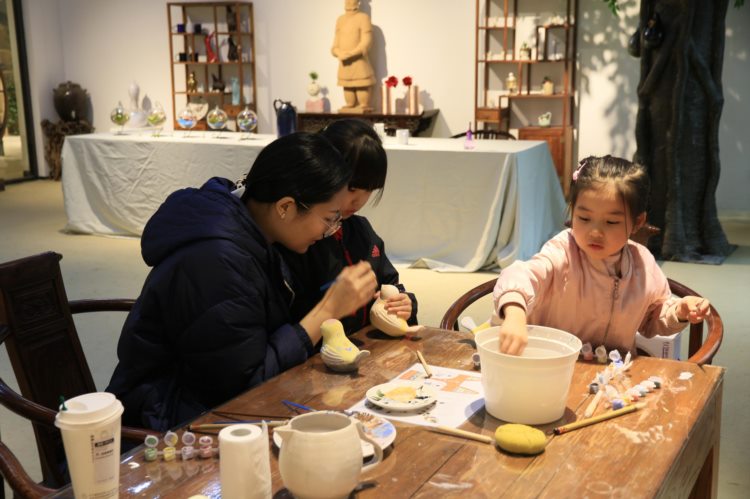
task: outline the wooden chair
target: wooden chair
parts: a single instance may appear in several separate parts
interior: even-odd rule
[[[67,399],[78,395],[97,391],[76,330],[72,314],[103,311],[130,311],[135,300],[127,299],[112,299],[68,301],[59,265],[62,255],[48,252],[0,264],[0,343],[4,342],[21,392],[20,396],[0,378],[0,403],[12,411],[30,420],[33,425],[45,486],[60,487],[68,481],[61,467],[65,457],[60,432],[53,426],[61,395]],[[158,433],[142,429],[122,427],[122,439],[142,442],[146,435]]]
[[[702,365],[711,363],[714,356],[718,350],[723,338],[723,322],[717,310],[711,304],[710,308],[711,313],[702,323],[691,324],[689,330],[688,361]],[[461,313],[473,303],[482,297],[492,293],[497,279],[493,279],[479,285],[460,296],[448,309],[441,320],[440,328],[458,330],[458,321]],[[690,288],[672,279],[668,279],[670,289],[675,296],[680,297],[689,295],[696,296],[701,296]],[[708,329],[708,334],[704,341],[703,333],[704,321]]]
[[[512,134],[508,132],[503,130],[489,129],[480,129],[472,132],[474,139],[481,140],[491,139],[492,140],[516,140],[516,137]],[[452,136],[451,138],[461,138],[466,136],[467,132],[463,132]]]
[[[21,497],[27,499],[34,499],[44,497],[57,491],[56,490],[37,484],[28,474],[11,450],[0,440],[0,473],[14,492],[16,497]]]

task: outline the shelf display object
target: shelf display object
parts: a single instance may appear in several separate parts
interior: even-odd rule
[[[167,4],[170,47],[170,64],[172,88],[172,105],[175,128],[181,127],[178,116],[179,112],[185,108],[213,110],[217,107],[227,114],[226,124],[228,128],[233,129],[237,115],[246,107],[256,110],[256,90],[254,28],[253,4],[249,2],[217,2],[184,2]],[[196,130],[210,129],[205,111],[197,120],[194,126]]]
[[[475,115],[475,128],[494,128],[515,134],[520,140],[547,140],[555,167],[564,189],[567,190],[572,161],[575,94],[575,72],[577,0],[476,0]]]

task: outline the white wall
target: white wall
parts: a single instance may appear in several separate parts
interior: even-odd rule
[[[166,0],[24,0],[24,5],[35,124],[44,118],[55,119],[50,90],[67,79],[80,83],[91,94],[96,129],[109,130],[109,113],[119,100],[128,103],[128,85],[135,80],[152,101],[160,101],[170,115],[171,108]],[[424,93],[426,107],[441,109],[431,134],[440,138],[464,130],[473,117],[474,81],[474,0],[362,0],[362,10],[371,14],[376,43],[371,53],[377,77],[410,75]],[[615,19],[601,0],[580,0],[578,156],[610,153],[630,158],[635,151],[634,128],[639,61],[629,56],[624,47],[637,22],[638,2],[622,1],[624,14]],[[320,84],[327,87],[333,111],[344,103],[340,88],[336,86],[337,61],[330,54],[335,21],[343,11],[344,0],[254,0],[259,131],[274,133],[273,99],[290,100],[301,110],[304,106],[309,71],[318,71]],[[750,27],[750,5],[738,10],[731,7],[727,19],[727,41],[724,70],[725,103],[720,138],[723,171],[717,195],[721,212],[750,215],[750,169],[745,151],[750,147],[750,128],[746,125],[750,110],[748,51],[750,47]],[[41,132],[37,130],[40,171],[47,167],[42,159]]]

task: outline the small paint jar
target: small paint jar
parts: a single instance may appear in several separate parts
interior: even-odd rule
[[[185,446],[181,448],[180,452],[182,460],[185,461],[192,459],[195,455],[195,448],[192,446]]]
[[[147,435],[144,440],[144,444],[146,448],[144,451],[144,458],[146,462],[156,461],[158,458],[158,452],[157,448],[159,440],[157,436],[153,435]]]
[[[182,436],[181,440],[183,444],[183,445],[188,446],[195,446],[194,445],[196,441],[196,437],[194,433],[187,431],[185,431]]]
[[[199,452],[199,454],[200,458],[207,459],[212,457],[213,455],[213,451],[212,447],[208,446],[203,446],[205,447],[200,447]]]
[[[158,450],[155,448],[146,448],[144,451],[144,457],[145,461],[150,462],[156,461],[158,458]]]
[[[589,393],[592,394],[596,394],[599,390],[599,384],[597,383],[593,383],[589,384]]]
[[[171,461],[175,460],[176,456],[176,448],[174,447],[165,447],[163,450],[163,457],[165,461]]]
[[[647,380],[645,380],[640,383],[652,392],[656,387],[655,383],[653,381]]]
[[[657,387],[657,389],[661,388],[662,384],[663,383],[661,378],[657,376],[650,376],[648,379],[654,383],[656,389]]]
[[[177,444],[179,440],[178,436],[175,432],[169,431],[168,431],[163,438],[164,442],[165,443],[167,447],[175,447]]]
[[[475,369],[479,370],[481,366],[479,353],[476,352],[472,354],[472,360],[474,368]]]
[[[620,409],[624,407],[624,403],[623,400],[619,399],[613,399],[612,402],[612,409],[615,410]]]
[[[581,349],[581,353],[585,361],[589,361],[593,360],[594,357],[591,343],[586,342],[588,343],[583,344],[583,345]]]
[[[213,442],[213,438],[211,436],[205,435],[199,438],[198,442],[200,447],[212,446]]]
[[[608,356],[611,361],[615,363],[622,360],[622,358],[618,350],[617,351],[616,349],[609,352]]]
[[[606,349],[604,346],[600,346],[596,348],[594,352],[596,356],[597,362],[601,363],[602,364],[606,364],[607,362],[607,354]]]

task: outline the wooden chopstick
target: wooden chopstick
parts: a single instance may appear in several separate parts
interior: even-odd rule
[[[441,425],[427,427],[431,430],[442,433],[478,441],[484,443],[491,444],[494,442],[494,438],[489,436]]]

